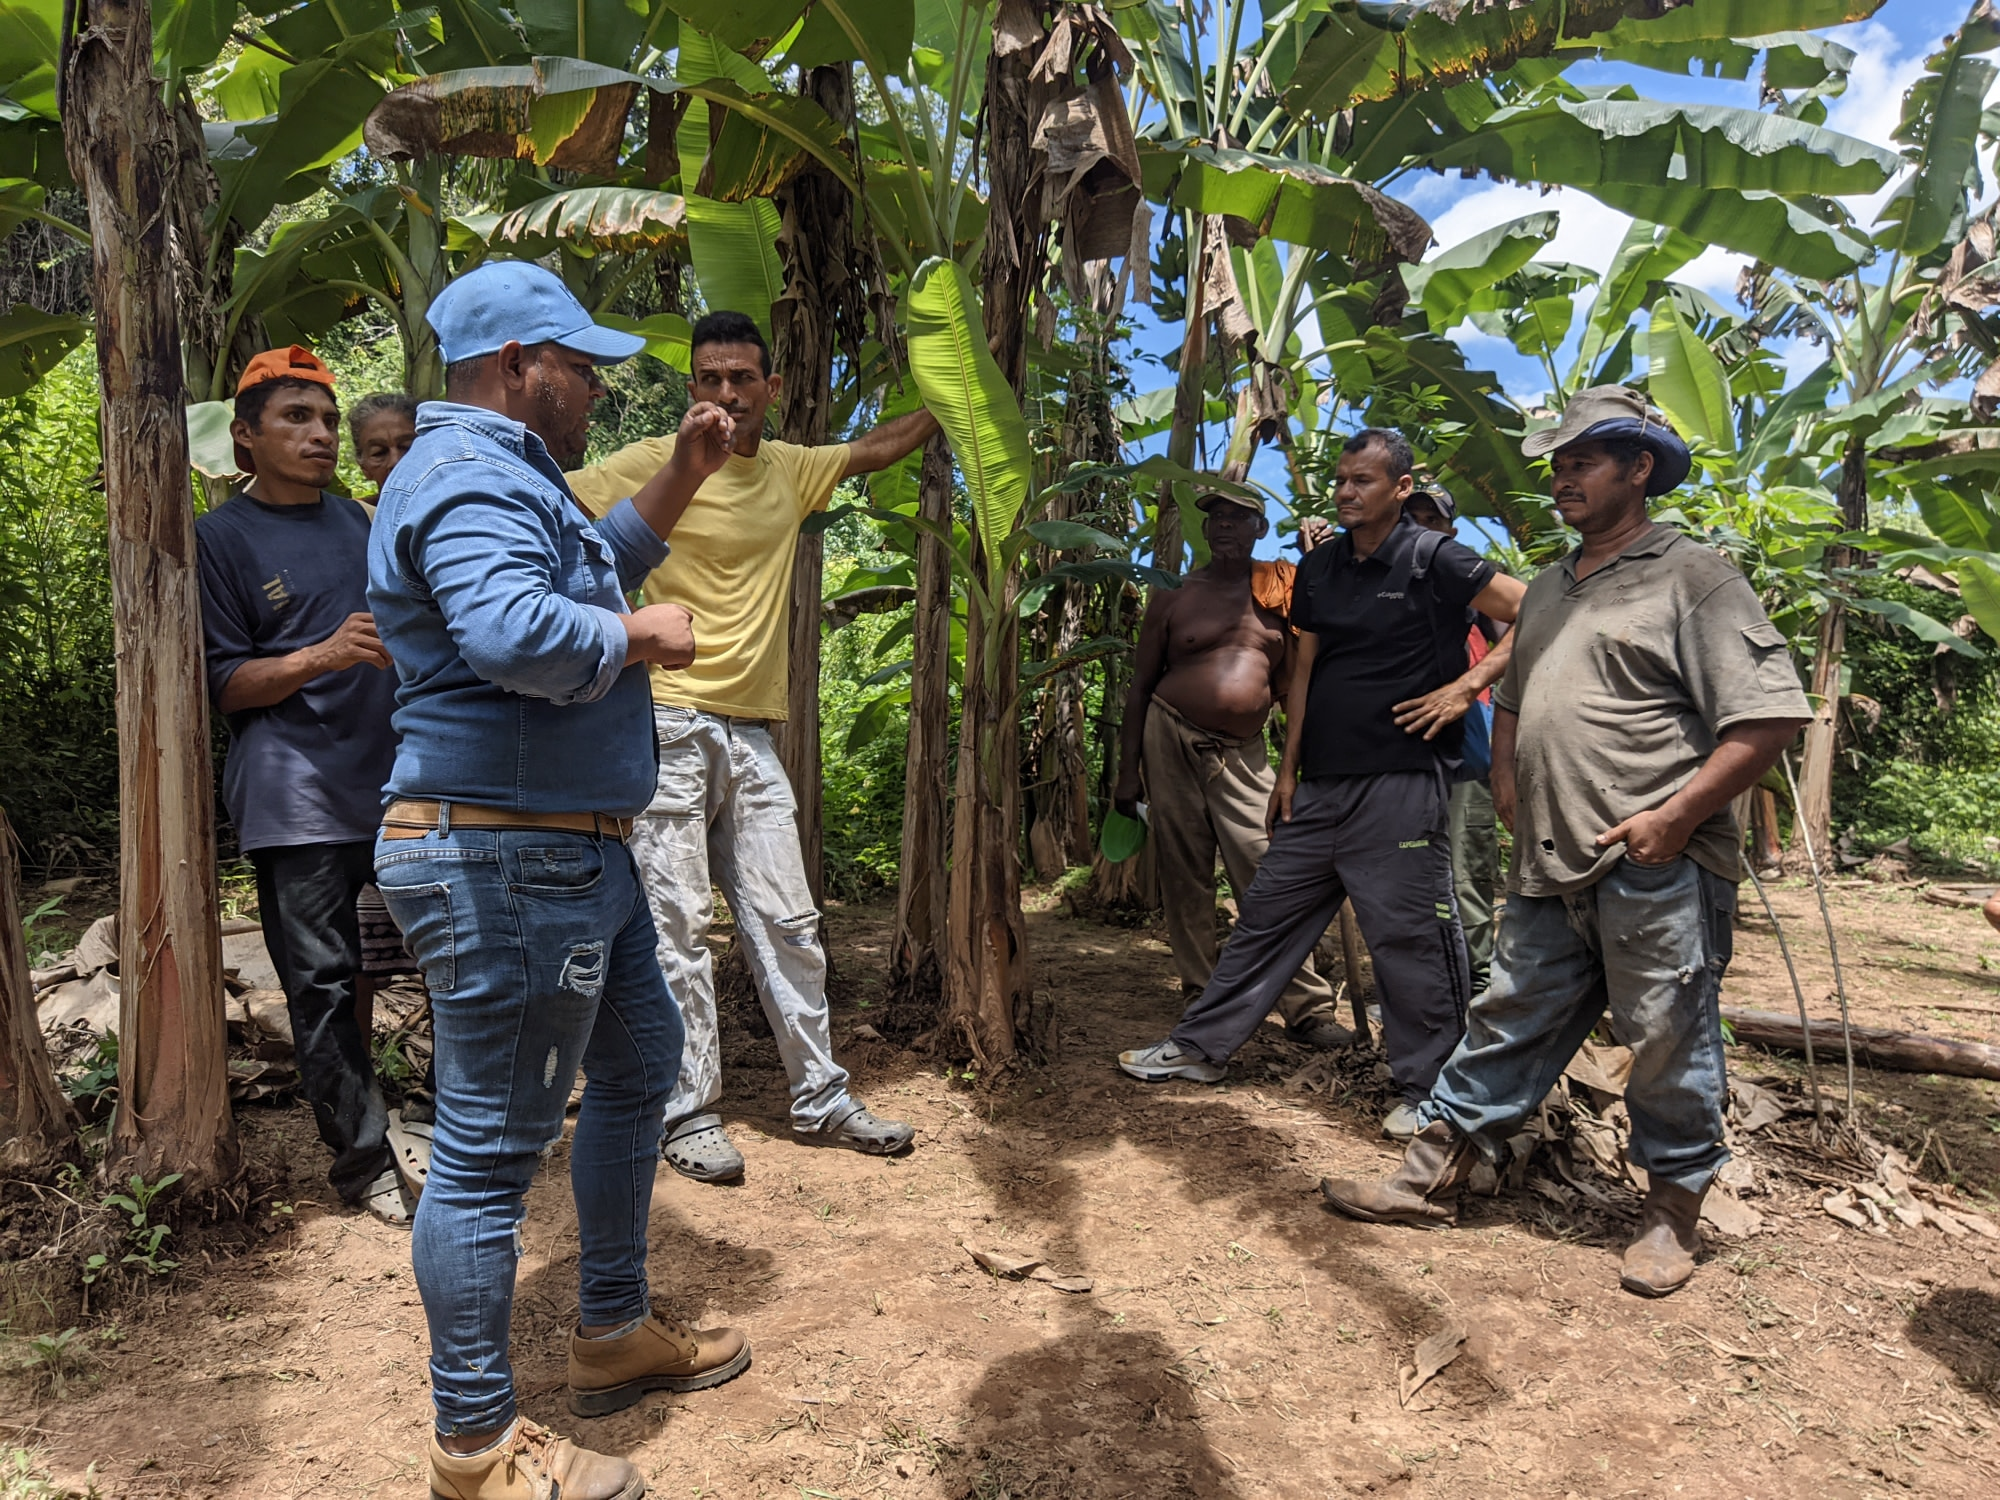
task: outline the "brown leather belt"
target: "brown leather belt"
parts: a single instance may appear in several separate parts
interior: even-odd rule
[[[459,803],[442,804],[431,800],[401,799],[390,803],[383,816],[383,837],[392,840],[420,838],[443,827],[520,831],[551,830],[589,834],[622,842],[628,839],[635,820],[594,813],[544,813],[517,811]]]

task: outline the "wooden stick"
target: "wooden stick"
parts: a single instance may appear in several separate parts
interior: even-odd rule
[[[1855,1056],[1873,1066],[1894,1070],[2000,1080],[2000,1046],[1899,1030],[1854,1026],[1849,1029]],[[1733,1029],[1737,1042],[1797,1052],[1805,1046],[1805,1030],[1797,1020],[1783,1013],[1723,1007],[1720,1015]],[[1832,1026],[1833,1021],[1815,1021],[1813,1026]]]
[[[1343,901],[1338,918],[1347,984],[1357,1040],[1365,1046],[1373,1041],[1361,982],[1360,955],[1361,938],[1357,922],[1350,903]]]
[[[1824,1128],[1824,1108],[1806,1003],[1801,983],[1781,923],[1762,882],[1755,872],[1754,860],[1745,868],[1773,926],[1795,995],[1804,1046],[1809,1081],[1812,1092],[1816,1134]]]
[[[1855,1057],[1852,1036],[1851,1011],[1838,951],[1836,934],[1826,895],[1826,888],[1796,780],[1787,754],[1781,752],[1780,760],[1784,767],[1794,806],[1797,825],[1807,853],[1809,869],[1828,939],[1830,956],[1840,1008],[1840,1021],[1846,1067],[1846,1123],[1852,1128],[1855,1114]]]

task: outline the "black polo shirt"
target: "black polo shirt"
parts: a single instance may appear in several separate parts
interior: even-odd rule
[[[1462,743],[1462,725],[1453,724],[1428,742],[1394,724],[1394,704],[1423,696],[1467,671],[1467,607],[1494,577],[1495,567],[1453,538],[1439,538],[1421,576],[1414,577],[1420,540],[1432,534],[1405,515],[1373,555],[1357,559],[1348,531],[1307,555],[1299,567],[1294,586],[1290,623],[1317,638],[1305,714],[1300,775],[1307,778],[1432,769],[1442,760],[1457,761]]]

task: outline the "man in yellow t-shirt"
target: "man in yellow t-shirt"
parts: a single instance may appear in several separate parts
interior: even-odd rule
[[[730,420],[730,456],[700,486],[668,534],[671,553],[643,586],[647,603],[679,602],[694,615],[697,657],[684,671],[652,671],[659,763],[657,792],[629,842],[642,873],[658,931],[658,959],[683,1013],[687,1036],[678,1084],[667,1106],[663,1157],[683,1175],[704,1182],[740,1177],[745,1163],[713,1111],[722,1091],[711,956],[705,940],[713,915],[711,881],[722,887],[790,1078],[792,1127],[800,1140],[885,1155],[906,1149],[914,1135],[905,1123],[878,1119],[848,1093],[848,1075],[832,1055],[819,922],[804,868],[794,795],[768,729],[786,718],[793,544],[804,517],[825,507],[842,479],[881,470],[912,452],[939,429],[927,410],[895,418],[849,443],[810,447],[763,439],[766,412],[782,393],[765,339],[742,313],[714,311],[692,328],[690,396],[721,409]],[[592,515],[603,514],[675,460],[675,439],[646,439],[568,477],[573,492]]]

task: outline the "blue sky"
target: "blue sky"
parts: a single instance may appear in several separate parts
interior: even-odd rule
[[[1570,261],[1600,270],[1606,268],[1630,220],[1577,191],[1561,189],[1547,194],[1514,185],[1422,173],[1397,181],[1392,191],[1431,221],[1440,248],[1536,210],[1553,209],[1562,215],[1561,229],[1539,258]],[[1900,116],[1902,96],[1946,35],[1964,23],[1969,0],[1889,0],[1873,18],[1829,33],[1858,54],[1845,94],[1829,103],[1828,127],[1887,147]],[[1756,83],[1678,76],[1620,65],[1588,64],[1571,70],[1568,77],[1581,84],[1631,83],[1647,98],[1757,106]],[[1465,326],[1453,333],[1475,368],[1494,371],[1514,398],[1531,401],[1545,390],[1548,379],[1538,363],[1520,356],[1510,344]],[[1683,271],[1678,279],[1694,284],[1726,305],[1734,305],[1736,280],[1744,259],[1713,249]],[[1164,328],[1137,308],[1137,352],[1157,355],[1177,344],[1178,328]],[[1286,486],[1283,465],[1274,454],[1260,455],[1254,476],[1282,494]],[[1167,383],[1167,374],[1156,364],[1143,364],[1134,370],[1135,384],[1142,391]],[[1823,356],[1804,349],[1785,352],[1799,375],[1812,368]],[[1864,227],[1873,219],[1877,203],[1857,200],[1850,205]],[[1219,450],[1227,432],[1212,432],[1209,439]]]

